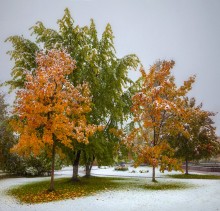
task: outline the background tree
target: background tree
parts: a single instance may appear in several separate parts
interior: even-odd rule
[[[16,139],[11,128],[9,124],[9,118],[7,110],[7,105],[5,102],[5,95],[2,93],[0,93],[0,169],[5,170],[7,170],[9,167],[11,159],[12,161],[12,156],[10,153],[10,148],[16,143]]]
[[[185,101],[185,105],[187,112],[186,118],[182,119],[182,123],[184,126],[186,131],[188,132],[189,136],[187,136],[180,132],[177,136],[171,138],[171,143],[173,148],[175,148],[175,156],[178,158],[182,158],[185,162],[185,173],[188,174],[188,161],[197,161],[203,159],[207,159],[213,156],[218,154],[220,149],[220,144],[217,140],[217,137],[215,131],[216,128],[213,126],[214,122],[213,123],[212,117],[216,115],[212,112],[202,110],[202,104],[196,106],[196,102],[194,98],[190,99],[186,98]]]
[[[132,98],[133,105],[131,110],[132,110],[134,118],[134,128],[127,137],[127,144],[132,147],[137,156],[136,165],[144,162],[150,164],[153,168],[152,181],[155,181],[155,168],[159,165],[162,172],[166,169],[170,171],[171,169],[180,170],[182,165],[174,158],[174,152],[168,142],[167,136],[170,134],[176,134],[180,131],[185,131],[179,120],[179,116],[184,116],[183,98],[190,89],[192,84],[194,81],[194,77],[189,78],[189,80],[184,82],[184,85],[178,88],[175,86],[174,78],[171,74],[171,70],[174,65],[174,61],[160,61],[151,66],[149,73],[146,73],[143,68],[141,70],[140,87],[139,91]]]
[[[88,137],[94,134],[97,128],[96,126],[87,124],[85,114],[91,111],[90,107],[91,103],[90,92],[87,84],[80,85],[75,87],[70,83],[66,76],[72,72],[75,66],[75,63],[69,55],[62,51],[51,50],[46,53],[41,52],[36,56],[37,68],[34,75],[30,74],[26,75],[25,88],[17,92],[17,99],[14,108],[14,118],[11,122],[13,128],[19,135],[19,142],[12,148],[12,152],[17,152],[22,155],[27,156],[31,154],[35,156],[39,155],[41,151],[46,149],[51,155],[52,160],[51,173],[51,178],[50,191],[54,190],[54,175],[55,157],[56,149],[60,144],[73,149],[72,140],[73,139],[79,142],[88,143]]]
[[[39,157],[30,156],[26,158],[22,157],[15,153],[10,153],[10,148],[12,148],[18,142],[18,138],[13,134],[13,131],[9,123],[10,121],[10,117],[7,111],[8,110],[8,106],[5,102],[4,98],[4,94],[0,93],[0,169],[8,173],[24,176],[36,176],[43,175],[48,172],[50,172],[51,167],[51,163],[47,156],[46,157],[46,153],[42,153]],[[60,169],[63,163],[63,161],[57,156],[55,164],[55,169]]]
[[[89,83],[91,92],[93,108],[89,115],[87,115],[87,121],[92,124],[101,125],[105,125],[105,130],[97,135],[90,138],[91,145],[84,145],[75,143],[75,147],[73,152],[68,153],[73,161],[72,162],[75,170],[73,174],[76,178],[80,155],[82,151],[86,156],[84,164],[89,165],[95,156],[100,164],[105,162],[110,164],[110,157],[113,164],[113,158],[114,152],[113,148],[114,144],[118,145],[119,139],[115,138],[107,141],[107,137],[113,137],[108,133],[111,127],[118,127],[119,123],[123,121],[124,117],[130,112],[129,108],[130,102],[130,94],[127,90],[128,84],[133,82],[127,76],[128,70],[136,68],[139,62],[138,58],[133,54],[125,56],[122,58],[117,58],[113,40],[114,36],[110,24],[107,25],[100,40],[98,37],[94,21],[91,20],[90,26],[81,27],[75,25],[68,9],[66,9],[63,18],[58,21],[58,31],[46,28],[42,22],[38,22],[32,29],[32,34],[36,36],[36,42],[32,42],[22,37],[16,36],[9,37],[7,40],[13,43],[13,50],[9,52],[11,59],[15,60],[15,65],[12,71],[12,80],[5,83],[13,88],[24,87],[26,71],[30,73],[34,74],[36,63],[33,58],[35,57],[35,53],[43,46],[44,49],[66,49],[70,56],[76,60],[76,70],[68,75],[70,82],[75,85],[85,81]]]

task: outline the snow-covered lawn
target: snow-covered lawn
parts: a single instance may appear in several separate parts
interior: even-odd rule
[[[106,211],[111,210],[118,211],[122,210],[145,211],[158,211],[163,210],[176,211],[213,211],[220,210],[220,180],[194,180],[171,179],[164,177],[167,173],[163,174],[157,171],[156,175],[160,178],[156,180],[163,182],[169,181],[178,182],[182,182],[194,185],[193,187],[187,189],[158,191],[152,190],[133,190],[109,191],[100,193],[93,196],[89,196],[73,200],[69,200],[47,203],[31,205],[21,205],[14,199],[6,195],[5,191],[13,186],[23,184],[34,181],[44,180],[50,178],[12,178],[0,180],[0,211],[50,211],[59,210],[65,211],[70,210],[79,211]],[[140,177],[151,177],[151,169],[146,167],[140,167],[135,169],[136,173],[129,173],[134,169],[129,167],[129,171],[124,172],[116,171],[112,168],[100,169],[95,166],[91,173],[97,176],[108,175]],[[71,168],[67,167],[56,173],[56,177],[70,177],[72,172]],[[140,173],[139,170],[148,170],[148,173]],[[146,178],[146,182],[150,182],[150,178]],[[83,173],[82,167],[80,170],[81,176]],[[175,171],[168,174],[176,173]]]

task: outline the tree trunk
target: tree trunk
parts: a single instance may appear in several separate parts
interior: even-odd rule
[[[90,166],[90,173],[95,159],[95,156],[93,154],[93,159]]]
[[[79,151],[81,150],[77,151],[75,159],[73,161],[73,170],[72,181],[78,181],[79,180],[78,177],[78,170],[80,158],[81,151]]]
[[[156,182],[155,175],[155,166],[153,166],[152,169],[152,182]]]
[[[91,174],[90,168],[90,164],[86,164],[86,173],[85,177],[90,177],[91,176],[90,172]]]
[[[95,161],[95,157],[94,155],[92,161],[87,163],[86,166],[86,173],[85,177],[90,177],[91,175],[91,170],[93,165],[94,159]]]
[[[156,182],[155,175],[155,166],[153,166],[152,169],[152,182]],[[156,146],[157,141],[156,140],[156,129],[154,126],[154,135],[153,142],[153,146]]]
[[[185,174],[188,175],[188,159],[186,157],[185,164]]]
[[[52,159],[51,174],[51,179],[49,191],[54,191],[54,176],[55,162],[55,142],[53,142],[52,151]]]

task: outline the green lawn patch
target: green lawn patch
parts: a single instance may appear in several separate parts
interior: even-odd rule
[[[179,179],[220,179],[220,176],[214,175],[207,175],[191,174],[187,174],[189,175],[183,174],[177,174],[173,175],[168,175],[168,177]]]
[[[168,182],[164,183],[166,182],[161,183],[153,182],[155,183],[150,183],[146,184],[143,186],[142,187],[143,189],[154,190],[173,190],[184,189],[192,187],[193,186],[184,183],[172,182]]]
[[[170,183],[160,182],[154,183],[146,181],[146,179],[128,178],[109,178],[103,177],[105,178],[97,177],[85,178],[81,177],[79,182],[73,182],[68,178],[55,179],[55,187],[56,191],[52,192],[46,191],[49,186],[50,182],[49,180],[31,183],[15,187],[7,192],[8,194],[13,196],[17,198],[21,203],[30,203],[28,204],[46,202],[62,200],[67,199],[73,199],[90,195],[94,195],[99,192],[103,191],[116,190],[132,190],[136,189],[153,190],[163,190],[188,188],[189,186],[183,183],[176,183],[168,182]]]

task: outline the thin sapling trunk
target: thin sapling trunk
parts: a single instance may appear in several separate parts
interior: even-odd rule
[[[51,179],[49,191],[54,191],[55,190],[54,187],[54,177],[55,163],[55,142],[53,142],[52,151],[52,159],[51,174]]]
[[[188,169],[188,159],[186,157],[185,164],[185,174],[188,175],[189,174]]]

